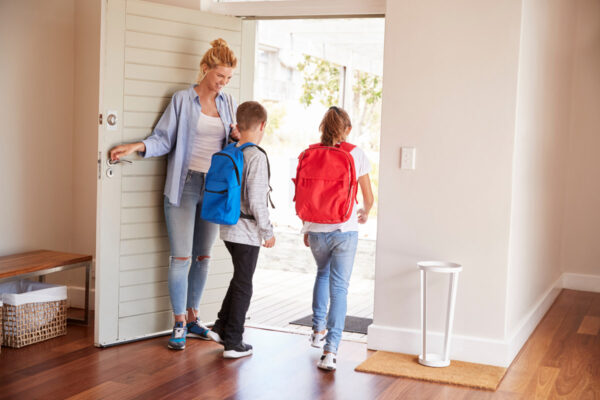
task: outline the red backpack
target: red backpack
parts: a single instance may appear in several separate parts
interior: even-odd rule
[[[344,142],[334,147],[317,144],[311,145],[299,155],[296,176],[293,180],[295,184],[295,206],[297,215],[304,221],[329,224],[346,222],[350,218],[358,187],[353,156],[349,153],[357,146]]]

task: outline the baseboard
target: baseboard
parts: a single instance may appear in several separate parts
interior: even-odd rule
[[[509,366],[533,331],[551,306],[562,289],[562,276],[545,292],[529,314],[523,318],[509,339],[492,339],[472,336],[456,335],[451,336],[451,348],[450,359],[504,367]],[[373,324],[369,327],[367,348],[374,350],[380,350],[410,354],[420,354],[422,343],[421,331],[416,329],[406,329]],[[428,347],[435,350],[443,348],[443,332],[428,332]]]
[[[69,286],[67,290],[68,302],[68,307],[80,308],[83,309],[85,305],[85,287]],[[89,306],[90,310],[94,310],[95,300],[95,289],[90,287],[89,300]]]
[[[475,337],[452,335],[451,340],[451,359],[505,367],[509,365],[510,361],[507,357],[507,345],[504,341]],[[369,349],[418,355],[421,351],[421,330],[405,329],[373,324],[369,326],[367,346]],[[427,344],[429,349],[443,349],[443,334],[439,332],[428,332]]]
[[[517,355],[523,346],[550,308],[562,290],[563,276],[561,275],[545,293],[532,309],[529,314],[522,319],[512,333],[509,333],[507,342],[508,348],[508,358],[511,362]]]
[[[596,293],[600,292],[600,275],[590,275],[570,273],[563,273],[562,277],[563,279],[562,284],[563,288],[568,289],[583,291],[596,292]]]

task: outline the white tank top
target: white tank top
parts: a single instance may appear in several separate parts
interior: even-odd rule
[[[190,161],[189,169],[201,172],[208,172],[213,154],[221,150],[225,139],[226,134],[224,125],[220,117],[212,117],[201,113],[197,124],[196,135],[193,144],[192,153]]]

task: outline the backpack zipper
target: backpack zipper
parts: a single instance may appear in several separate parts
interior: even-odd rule
[[[231,156],[227,154],[222,152],[217,152],[219,153],[215,153],[215,155],[225,156],[229,158],[232,162],[234,167],[234,172],[235,170],[238,185],[241,185],[238,169],[233,158]]]

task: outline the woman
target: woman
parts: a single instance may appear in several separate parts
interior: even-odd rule
[[[302,230],[305,246],[310,247],[318,268],[313,291],[313,332],[310,339],[312,347],[322,347],[325,341],[324,352],[317,364],[318,369],[336,370],[336,357],[344,326],[347,307],[347,292],[358,241],[358,224],[367,222],[369,212],[374,202],[369,176],[370,164],[364,152],[358,146],[349,151],[354,160],[357,180],[363,196],[364,206],[358,211],[353,207],[350,219],[342,223],[327,224],[304,222]],[[329,108],[320,125],[322,146],[334,146],[346,141],[352,127],[348,114],[342,109],[334,106]],[[328,168],[325,163],[321,168]],[[329,302],[329,310],[326,309]]]
[[[230,96],[225,95],[222,90],[230,80],[237,64],[235,55],[222,38],[211,42],[211,47],[201,59],[197,83],[187,89],[176,92],[150,136],[141,142],[117,146],[110,151],[110,160],[117,160],[136,151],[146,158],[168,154],[167,176],[164,192],[164,210],[170,245],[170,257],[168,279],[169,292],[175,320],[173,331],[168,343],[169,349],[184,350],[187,335],[209,340],[207,336],[208,328],[203,325],[198,315],[198,309],[207,276],[210,253],[218,232],[218,225],[205,221],[200,217],[205,177],[210,165],[212,154],[219,151],[232,139],[236,140],[240,137],[232,122],[236,107]]]

